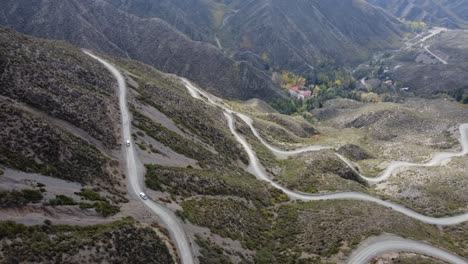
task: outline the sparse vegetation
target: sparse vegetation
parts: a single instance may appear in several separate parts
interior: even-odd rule
[[[219,161],[217,156],[210,152],[206,148],[195,142],[187,139],[157,123],[142,114],[138,112],[133,112],[134,119],[133,124],[139,129],[143,131],[149,136],[153,138],[157,141],[169,147],[173,150],[178,153],[194,159],[199,160],[200,166],[207,166],[215,164],[219,165],[223,161]]]
[[[257,250],[256,263],[294,263],[303,252],[321,257],[322,261],[338,256],[339,252],[349,253],[349,249],[345,250],[344,244],[352,249],[358,245],[360,241],[372,235],[377,235],[383,233],[391,233],[419,240],[425,240],[433,244],[453,251],[463,256],[468,254],[465,246],[467,242],[462,231],[464,227],[448,227],[441,230],[434,226],[424,224],[418,221],[394,212],[390,209],[366,202],[342,201],[321,201],[304,203],[286,204],[270,208],[249,208],[244,202],[228,199],[213,199],[204,198],[187,200],[183,203],[184,213],[188,220],[196,224],[208,227],[217,234],[241,241],[244,247]],[[318,261],[314,257],[309,261]]]
[[[195,241],[200,248],[201,248],[200,252],[201,256],[199,258],[200,263],[207,264],[227,264],[232,263],[229,258],[225,255],[223,253],[223,249],[218,246],[214,244],[210,241],[198,235],[197,235]]]
[[[12,168],[27,172],[31,172],[58,177],[69,180],[84,183],[107,183],[102,186],[111,190],[116,183],[111,173],[106,170],[106,167],[111,166],[112,162],[102,154],[92,145],[83,140],[55,127],[49,123],[13,106],[9,102],[0,99],[0,142],[0,163]],[[71,158],[63,158],[61,153],[70,153]]]
[[[93,203],[84,203],[82,202],[78,203],[80,208],[83,209],[95,208],[96,212],[97,212],[103,216],[106,217],[114,215],[120,212],[120,208],[117,206],[109,204],[111,203],[104,197],[103,197],[98,193],[97,192],[90,189],[82,189],[81,192],[75,193],[83,198],[82,199],[93,201],[95,202]]]
[[[186,197],[190,197],[196,195],[230,195],[244,198],[256,203],[264,205],[271,205],[280,202],[286,201],[288,198],[280,191],[271,187],[266,183],[258,181],[252,176],[246,173],[231,171],[232,172],[220,171],[215,172],[186,168],[176,168],[164,167],[156,165],[146,165],[147,170],[146,179],[146,185],[152,189],[162,191],[167,191],[172,194]]]

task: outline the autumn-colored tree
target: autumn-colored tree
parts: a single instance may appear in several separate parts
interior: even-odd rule
[[[362,102],[373,103],[377,103],[381,101],[381,100],[378,94],[371,92],[367,93],[362,93],[360,98]]]
[[[313,96],[315,98],[317,98],[320,92],[320,87],[317,85],[316,85],[313,91],[312,97]]]

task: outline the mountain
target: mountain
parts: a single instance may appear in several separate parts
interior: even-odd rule
[[[267,99],[278,97],[275,85],[271,82],[269,69],[288,69],[299,73],[311,67],[321,64],[347,65],[361,63],[378,50],[398,47],[403,32],[402,25],[394,17],[362,0],[301,1],[295,0],[286,2],[277,0],[241,1],[197,0],[156,1],[146,0],[87,0],[81,1],[73,0],[57,1],[7,0],[0,3],[0,24],[11,27],[20,32],[40,37],[65,40],[75,45],[118,56],[124,56],[141,61],[164,71],[186,77],[216,94],[226,97],[246,99],[256,97]]]
[[[396,54],[390,61],[389,69],[392,69],[392,74],[395,79],[401,83],[402,87],[409,87],[412,92],[418,96],[427,96],[441,93],[450,95],[461,101],[468,92],[468,86],[466,83],[468,68],[468,32],[461,30],[452,30],[443,33],[432,39],[423,47],[418,47],[417,44],[415,49]],[[444,63],[436,58],[435,56],[444,61]]]
[[[450,28],[468,28],[468,2],[463,0],[369,0],[367,1],[373,4],[379,6],[388,11],[392,14],[398,17],[413,21],[423,21],[431,25],[435,25]]]
[[[9,0],[0,2],[0,7],[3,11],[0,16],[0,24],[11,27],[20,32],[46,38],[65,40],[77,46],[99,51],[118,56],[123,56],[142,61],[166,72],[173,73],[190,79],[216,94],[228,97],[244,99],[255,97],[268,99],[278,97],[277,89],[270,79],[269,75],[245,62],[237,62],[225,55],[221,50],[210,44],[192,40],[166,22],[158,18],[141,18],[118,9],[104,0],[93,1],[64,0],[42,1],[25,0],[17,1]]]
[[[141,18],[159,18],[167,22],[189,37],[194,40],[208,42],[213,42],[214,40],[216,20],[213,10],[216,6],[214,2],[199,0],[161,0],[157,1],[151,0],[105,0],[117,8],[128,13],[132,14]]]
[[[309,65],[314,66],[321,63],[330,61],[340,64],[356,63],[368,58],[373,51],[389,48],[396,47],[403,31],[401,25],[397,20],[380,9],[374,7],[364,1],[358,0],[301,1],[297,0],[288,1],[274,0],[258,0],[256,1],[240,1],[233,6],[237,11],[228,17],[220,33],[223,46],[237,53],[250,51],[259,56],[265,54],[269,61],[274,67],[295,69]]]

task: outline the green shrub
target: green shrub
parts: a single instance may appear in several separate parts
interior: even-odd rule
[[[20,207],[25,205],[29,203],[35,203],[40,202],[43,198],[43,197],[42,193],[38,190],[24,189],[26,190],[16,191],[17,190],[11,191],[0,191],[0,207],[7,208],[16,207]]]
[[[19,224],[12,221],[6,221],[4,222],[0,222],[0,239],[6,238],[10,238],[11,239],[15,238],[17,234],[24,232],[27,228],[23,224]]]
[[[0,170],[0,175],[3,175],[4,173],[4,172],[1,168]]]
[[[147,147],[143,144],[137,143],[137,144],[141,150],[146,151],[147,149]]]
[[[38,190],[25,189],[21,191],[23,195],[24,198],[28,201],[34,203],[40,202],[43,198],[43,197],[42,193]]]
[[[94,208],[94,204],[89,203],[85,203],[81,202],[79,204],[80,209],[87,209]]]
[[[82,189],[81,192],[77,193],[79,195],[83,198],[88,200],[95,201],[105,201],[107,200],[98,193],[90,189]]]
[[[110,205],[108,202],[97,202],[94,204],[96,212],[100,213],[101,215],[105,217],[117,214],[119,211],[120,213],[120,208],[117,206]]]
[[[49,205],[55,206],[58,205],[76,205],[77,203],[77,202],[73,200],[73,198],[63,195],[56,195],[56,198],[54,199],[49,200]]]

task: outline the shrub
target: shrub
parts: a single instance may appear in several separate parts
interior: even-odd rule
[[[94,204],[89,203],[85,203],[81,202],[79,204],[80,209],[86,209],[93,208],[94,206]]]
[[[20,207],[25,205],[29,203],[35,203],[40,202],[43,198],[42,193],[38,190],[24,189],[26,190],[16,191],[17,190],[11,191],[0,191],[0,207],[6,208],[11,207]]]
[[[73,198],[63,195],[56,195],[56,198],[54,199],[49,200],[49,205],[55,206],[58,205],[75,205],[78,203],[74,201]]]
[[[95,206],[96,212],[100,213],[101,215],[105,217],[117,214],[119,211],[120,213],[120,208],[116,206],[111,205],[107,202],[97,202],[93,205]]]
[[[34,203],[40,202],[43,198],[43,197],[42,193],[38,190],[25,189],[21,191],[23,195],[24,198],[28,201]]]
[[[0,239],[6,238],[10,238],[11,239],[15,238],[17,234],[24,232],[27,228],[22,224],[18,224],[12,221],[6,221],[4,222],[0,222]]]
[[[105,201],[107,200],[98,193],[90,189],[82,189],[80,193],[76,193],[79,195],[83,198],[88,200],[95,201]]]

